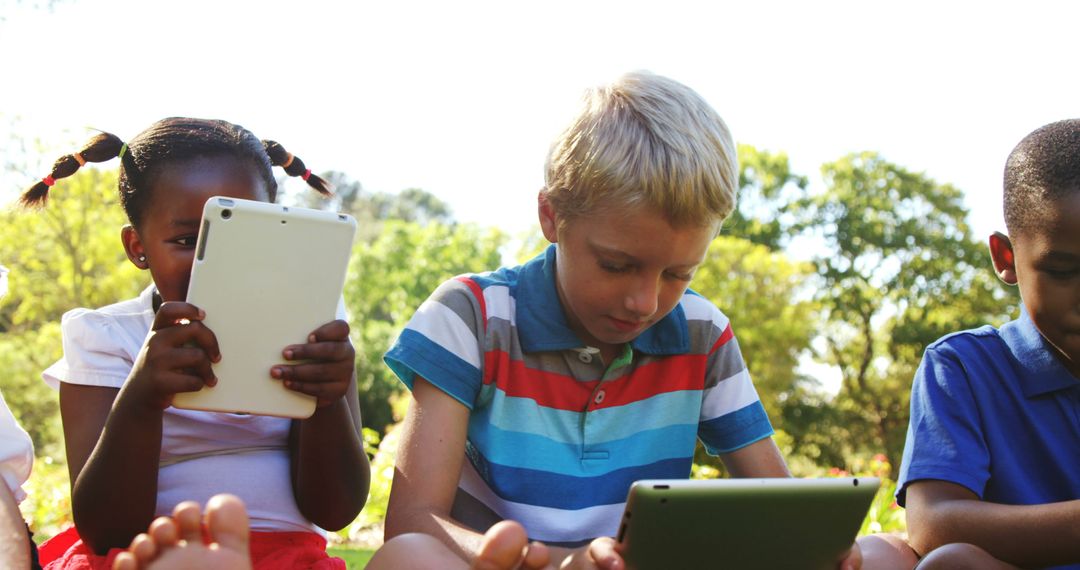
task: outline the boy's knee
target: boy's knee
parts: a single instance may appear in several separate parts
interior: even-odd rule
[[[885,533],[862,536],[857,541],[862,554],[863,568],[870,570],[911,570],[919,561],[918,556],[908,543],[899,534]]]
[[[923,558],[918,566],[918,570],[950,569],[957,570],[988,570],[1009,569],[1015,567],[995,558],[980,547],[966,543],[950,543],[942,546],[932,551]]]
[[[372,558],[367,567],[373,570],[405,568],[441,570],[449,568],[465,567],[465,562],[457,557],[450,549],[435,537],[421,533],[406,533],[394,537],[382,545]]]

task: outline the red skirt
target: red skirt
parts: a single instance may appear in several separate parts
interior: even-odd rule
[[[290,570],[294,569],[317,570],[346,570],[346,564],[342,559],[329,556],[326,552],[326,540],[320,535],[309,532],[251,532],[250,551],[254,570]],[[111,570],[115,557],[126,549],[114,548],[105,555],[97,555],[82,542],[75,528],[71,527],[41,544],[39,554],[42,567],[47,570]]]

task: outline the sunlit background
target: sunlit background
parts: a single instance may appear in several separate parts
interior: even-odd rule
[[[451,204],[455,217],[521,231],[535,222],[533,199],[542,182],[542,164],[548,143],[566,119],[583,88],[632,69],[646,69],[670,76],[695,88],[721,112],[739,142],[790,155],[794,171],[815,178],[819,165],[853,151],[878,150],[889,161],[963,189],[978,235],[1000,228],[1000,174],[1005,156],[1022,135],[1045,122],[1078,115],[1075,28],[1080,6],[1072,2],[721,2],[657,1],[433,2],[255,1],[0,0],[0,46],[6,78],[0,96],[0,127],[51,146],[84,139],[88,126],[130,137],[160,117],[178,115],[221,118],[247,126],[259,136],[279,140],[305,158],[315,170],[340,170],[375,192],[421,187]],[[42,168],[21,180],[5,177],[0,187],[6,198],[43,174],[50,159],[41,159]],[[10,152],[10,137],[2,137],[0,151]]]
[[[700,92],[724,117],[752,163],[791,172],[825,205],[800,211],[810,230],[786,227],[778,239],[740,230],[736,219],[715,243],[692,285],[727,311],[777,432],[776,439],[795,475],[874,474],[884,481],[861,532],[904,531],[903,514],[892,499],[906,425],[910,381],[926,343],[955,329],[1002,322],[1016,312],[1016,293],[995,283],[981,243],[1001,222],[1001,173],[1007,153],[1026,133],[1051,121],[1080,116],[1076,37],[1080,2],[778,2],[601,1],[479,2],[0,0],[0,202],[6,204],[100,128],[129,139],[157,119],[176,115],[226,119],[282,143],[314,169],[380,199],[411,188],[453,211],[425,225],[391,215],[370,219],[354,247],[344,298],[352,316],[367,449],[373,456],[373,487],[363,514],[333,540],[377,546],[393,465],[402,387],[381,362],[381,354],[427,294],[448,275],[491,268],[535,248],[535,201],[548,144],[569,118],[583,89],[630,70],[646,69],[680,80]],[[75,306],[108,304],[145,286],[146,275],[131,267],[114,235],[124,219],[118,209],[82,207],[114,201],[116,161],[58,183],[45,214],[0,209],[1,290],[10,289],[0,309],[0,387],[16,415],[34,438],[38,455],[22,510],[40,540],[71,524],[57,396],[39,380],[40,371],[60,356],[59,315]],[[839,205],[856,227],[855,241],[838,245],[830,205]],[[720,463],[698,454],[694,477],[721,476]],[[307,191],[300,181],[290,180],[290,198]],[[890,232],[905,238],[877,248]],[[742,211],[743,222],[756,223],[756,211]],[[948,184],[963,192],[959,208]],[[962,231],[964,209],[973,231]]]

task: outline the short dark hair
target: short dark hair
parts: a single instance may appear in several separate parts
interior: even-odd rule
[[[26,206],[41,206],[46,201],[50,187],[58,179],[73,175],[85,162],[103,162],[119,156],[121,163],[119,178],[120,201],[132,225],[139,228],[155,176],[168,164],[204,157],[229,156],[252,165],[264,181],[271,201],[276,200],[277,184],[272,172],[272,166],[281,166],[291,176],[300,176],[313,188],[324,194],[329,194],[329,184],[308,169],[300,158],[293,155],[275,141],[259,139],[245,128],[225,121],[176,117],[159,120],[126,143],[111,133],[102,132],[91,139],[78,152],[60,157],[54,164],[50,175],[27,190],[20,201]]]
[[[1047,124],[1028,134],[1012,151],[1007,159],[1004,174],[1004,218],[1009,234],[1014,237],[1031,229],[1055,207],[1055,203],[1063,197],[1080,192],[1080,119],[1070,119]]]

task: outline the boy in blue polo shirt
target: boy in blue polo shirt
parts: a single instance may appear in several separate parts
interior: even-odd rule
[[[1067,120],[1040,127],[1022,140],[1007,158],[1004,179],[1004,214],[1009,236],[996,233],[988,240],[995,270],[1003,282],[1018,286],[1022,301],[1021,316],[997,329],[988,326],[945,336],[927,348],[913,385],[910,424],[900,475],[898,501],[906,506],[911,546],[926,555],[919,568],[976,568],[1053,567],[1080,569],[1080,120]]]
[[[773,431],[746,368],[728,317],[710,302],[687,288],[723,221],[733,210],[738,180],[735,146],[724,122],[697,93],[670,79],[639,71],[588,92],[578,116],[550,148],[545,187],[538,195],[538,216],[544,236],[553,244],[528,264],[452,279],[441,285],[419,309],[385,359],[413,395],[404,424],[386,522],[387,538],[414,532],[435,536],[466,561],[474,559],[484,530],[508,518],[522,524],[533,542],[527,549],[525,567],[623,568],[614,540],[629,487],[635,479],[689,478],[697,439],[737,477],[785,477],[791,475],[771,437]],[[859,549],[854,550],[845,567],[857,568]]]

